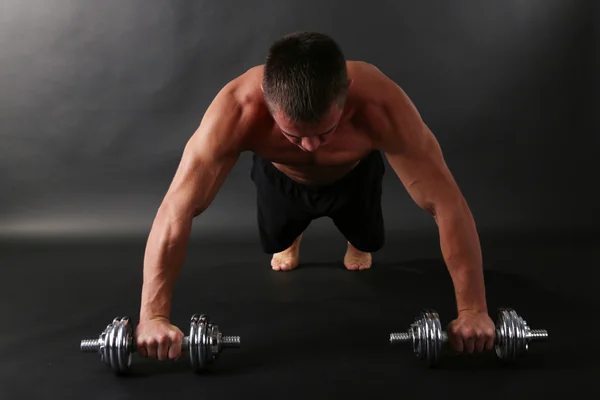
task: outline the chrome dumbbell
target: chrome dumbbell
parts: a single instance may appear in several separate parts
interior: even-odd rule
[[[200,371],[205,369],[215,362],[224,349],[240,347],[240,336],[223,336],[217,325],[210,321],[209,316],[202,314],[195,314],[191,317],[189,335],[183,338],[182,351],[188,352],[190,363],[194,371]],[[117,317],[107,326],[97,339],[83,339],[80,344],[80,350],[84,353],[96,353],[100,354],[101,361],[108,365],[115,373],[119,374],[129,370],[132,362],[132,355],[136,350],[132,326],[129,317]]]
[[[533,330],[528,326],[527,322],[512,309],[508,308],[500,308],[497,314],[494,348],[497,357],[504,362],[513,362],[527,354],[529,342],[548,339],[548,331],[539,329]],[[410,326],[407,332],[395,333],[390,334],[390,343],[395,344],[411,342],[413,347],[413,351],[420,360],[424,360],[431,367],[438,363],[444,346],[448,340],[447,332],[442,329],[439,316],[435,310],[424,309]]]

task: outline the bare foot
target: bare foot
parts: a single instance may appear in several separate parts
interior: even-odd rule
[[[289,248],[281,252],[273,254],[271,262],[272,269],[278,271],[286,271],[291,270],[297,267],[299,263],[299,255],[300,243],[302,235],[300,235]]]
[[[372,262],[372,258],[371,253],[366,253],[361,251],[357,249],[348,242],[348,246],[347,251],[344,258],[344,264],[347,269],[352,271],[370,269]]]

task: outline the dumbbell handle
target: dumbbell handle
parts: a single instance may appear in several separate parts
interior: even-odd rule
[[[548,338],[548,334],[547,330],[541,329],[536,329],[534,330],[529,330],[526,335],[526,339],[530,341],[535,341],[544,340]],[[411,332],[400,332],[396,333],[390,333],[390,343],[394,344],[413,340],[413,336]],[[442,331],[442,340],[444,344],[448,341],[448,335],[446,331]],[[494,340],[494,344],[498,344],[499,333],[496,333]]]
[[[81,341],[80,348],[82,353],[95,353],[99,351],[102,343],[99,339],[85,339]],[[240,347],[241,340],[239,336],[222,336],[221,340],[221,344],[223,348],[236,348]],[[182,341],[181,351],[187,351],[189,348],[189,336],[185,336]],[[132,352],[138,350],[134,340],[133,343],[130,343],[130,347]]]

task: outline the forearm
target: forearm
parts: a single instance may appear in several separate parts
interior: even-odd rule
[[[469,310],[487,312],[481,250],[478,235],[473,217],[465,201],[462,199],[451,205],[444,205],[437,207],[434,216],[439,229],[441,250],[447,267],[454,285],[458,312]]]
[[[173,289],[185,258],[192,224],[191,218],[181,219],[179,220],[168,215],[166,211],[159,210],[148,238],[144,259],[143,282],[140,315],[140,321],[159,316],[169,318],[171,310]]]

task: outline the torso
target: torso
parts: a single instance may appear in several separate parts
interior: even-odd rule
[[[373,134],[363,125],[364,113],[362,102],[363,98],[356,99],[349,95],[342,120],[328,142],[313,152],[306,152],[289,141],[281,132],[270,116],[265,105],[260,88],[261,70],[259,69],[248,79],[258,81],[250,93],[245,93],[245,102],[251,102],[256,116],[252,133],[248,139],[246,149],[269,161],[282,172],[295,181],[310,185],[326,185],[342,178],[349,172],[364,158],[375,149]],[[353,66],[349,62],[349,76],[353,73]]]
[[[352,126],[349,120],[338,127],[330,141],[314,152],[305,152],[287,140],[278,130],[278,126],[272,126],[257,134],[260,138],[252,150],[256,154],[262,158],[271,162],[277,168],[292,179],[301,183],[312,185],[325,185],[340,179],[355,167],[359,161],[372,151],[372,147],[367,136]]]

